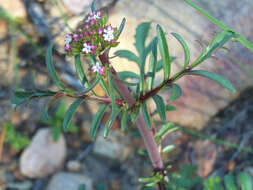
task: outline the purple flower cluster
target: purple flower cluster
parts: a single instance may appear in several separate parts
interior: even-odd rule
[[[83,24],[82,24],[80,28],[79,26],[75,33],[70,34],[66,35],[65,40],[65,50],[68,55],[73,55],[81,53],[85,55],[86,56],[95,55],[95,56],[99,55],[102,51],[108,48],[117,46],[118,44],[116,35],[118,31],[117,28],[114,28],[110,25],[106,25],[107,19],[107,15],[99,11],[95,12],[90,12]]]

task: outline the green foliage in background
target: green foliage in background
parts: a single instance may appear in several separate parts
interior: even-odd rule
[[[30,141],[29,137],[24,135],[22,135],[16,130],[15,126],[10,123],[5,123],[4,122],[3,127],[6,128],[6,133],[5,140],[4,142],[9,145],[16,150],[19,151],[23,149],[29,145]]]
[[[63,133],[62,123],[64,119],[64,117],[66,110],[66,103],[62,102],[61,102],[57,108],[54,116],[48,119],[49,120],[43,120],[42,118],[41,122],[50,126],[51,126],[51,133],[54,141],[57,141],[62,133]],[[69,124],[69,126],[67,130],[67,132],[73,133],[77,133],[78,129],[78,127],[77,126],[73,124]]]

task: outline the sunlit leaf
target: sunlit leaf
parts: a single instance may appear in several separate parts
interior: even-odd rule
[[[147,78],[148,83],[147,81],[147,84],[148,90],[149,90],[153,89],[154,85],[155,75],[156,71],[157,59],[157,40],[154,40],[152,44],[151,53],[149,63],[148,73],[151,75]]]
[[[169,102],[172,102],[180,97],[182,92],[180,86],[178,86],[178,85],[174,83],[173,85],[172,83],[171,94],[169,100]]]
[[[117,73],[122,80],[129,79],[127,78],[132,79],[139,79],[139,75],[133,72],[129,71],[121,71],[123,72],[119,72]]]
[[[167,153],[172,151],[173,149],[174,151],[175,146],[173,145],[169,145],[167,146],[162,149],[162,153]]]
[[[235,182],[235,180],[233,176],[231,175],[226,175],[224,178],[224,183],[227,190],[237,190],[237,188],[234,182]]]
[[[157,35],[159,47],[163,63],[164,74],[164,78],[165,80],[169,78],[171,70],[171,63],[168,47],[164,32],[163,31],[161,27],[159,26],[161,25],[157,25]]]
[[[222,86],[226,88],[232,92],[232,93],[236,93],[236,91],[232,84],[227,80],[219,75],[206,71],[200,70],[194,70],[189,72],[186,74],[193,75],[197,75],[205,77],[210,79],[216,82]]]
[[[190,59],[190,52],[188,47],[186,43],[182,37],[178,34],[176,33],[172,33],[172,34],[179,42],[182,46],[184,50],[185,58],[184,66],[183,69],[187,69],[186,68],[189,63]]]
[[[138,57],[132,52],[128,50],[119,50],[115,52],[115,55],[119,56],[120,58],[124,58],[130,60],[128,61],[132,61],[138,64],[139,66],[140,62],[140,61]]]
[[[242,190],[252,190],[252,184],[253,186],[250,176],[245,172],[240,172],[238,176],[237,177],[238,180],[240,184]]]
[[[151,22],[145,22],[138,25],[137,29],[136,27],[135,42],[136,40],[135,45],[137,50],[140,56],[140,57],[144,56],[145,48],[145,43],[148,33],[150,29]]]

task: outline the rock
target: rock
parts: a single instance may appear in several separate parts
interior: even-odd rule
[[[49,129],[40,129],[33,138],[30,145],[25,149],[21,156],[20,161],[20,169],[22,174],[28,177],[33,178],[38,178],[46,176],[51,174],[63,166],[63,163],[65,159],[66,155],[66,145],[65,140],[63,136],[61,136],[57,142],[54,142],[51,136],[51,130]]]
[[[179,33],[185,40],[189,46],[191,53],[191,63],[200,53],[200,48],[196,40],[204,42],[210,42],[212,37],[221,30],[192,8],[182,1],[174,0],[169,1],[165,0],[155,1],[148,0],[144,1],[138,1],[122,0],[117,3],[110,16],[109,20],[112,25],[119,26],[123,16],[127,21],[123,32],[119,39],[120,43],[118,47],[113,49],[113,51],[120,49],[127,49],[136,52],[134,45],[134,39],[135,29],[137,25],[144,21],[152,21],[152,30],[149,32],[151,37],[156,35],[155,26],[159,23],[167,34],[168,43],[171,55],[177,56],[176,62],[172,65],[173,73],[182,66],[184,59],[184,53],[178,42],[169,33],[174,32]],[[186,126],[194,127],[199,129],[203,127],[208,121],[212,117],[221,109],[228,105],[244,89],[253,84],[252,81],[242,69],[233,60],[217,53],[218,59],[206,61],[202,66],[198,66],[198,69],[204,69],[221,75],[230,80],[237,90],[237,94],[235,96],[214,82],[200,77],[191,76],[183,77],[177,82],[182,88],[182,97],[174,102],[177,107],[178,112],[168,112],[167,117],[170,121]],[[244,1],[228,0],[220,1],[216,0],[210,1],[202,0],[196,3],[226,24],[230,26],[253,43],[253,34],[252,36],[253,25],[251,24],[253,16],[252,10],[253,6],[253,1]],[[253,60],[253,54],[248,50],[238,43],[230,43],[225,47],[228,47],[232,56],[236,57],[248,70],[253,71],[253,66],[251,63]],[[134,64],[124,59],[114,58],[112,62],[117,71],[128,70],[136,72],[140,69]],[[163,95],[167,100],[169,95],[165,93]]]
[[[85,0],[87,1],[79,0],[62,0],[62,1],[66,8],[70,10],[71,12],[75,14],[79,14],[85,12],[87,12],[87,14],[90,10],[91,4],[93,0]],[[109,4],[113,2],[113,0],[97,0],[97,1],[95,6],[97,10],[98,9],[101,7],[107,6]]]
[[[68,171],[75,172],[76,172],[80,171],[81,167],[81,166],[80,162],[74,160],[70,160],[69,162],[68,160],[67,167]]]
[[[105,139],[103,135],[103,130],[100,130],[95,141],[93,152],[101,156],[103,156],[109,158],[113,160],[117,160],[122,161],[126,160],[129,156],[132,150],[128,143],[131,142],[127,137],[125,134],[124,137],[121,133],[111,130],[107,138]]]
[[[0,7],[7,11],[8,13],[14,17],[21,18],[26,18],[27,14],[26,15],[26,10],[21,0],[12,1],[6,0],[1,0],[0,5]]]
[[[80,184],[85,184],[86,190],[92,190],[92,180],[88,177],[84,175],[71,173],[64,172],[60,172],[62,173],[55,174],[52,178],[48,185],[46,190],[77,190]]]

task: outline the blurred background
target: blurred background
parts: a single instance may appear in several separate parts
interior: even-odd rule
[[[141,177],[147,177],[152,174],[152,169],[139,134],[134,126],[129,125],[126,132],[120,132],[120,120],[117,120],[107,140],[99,133],[95,142],[90,141],[89,130],[94,115],[100,106],[94,102],[84,102],[73,119],[72,125],[66,133],[62,132],[62,122],[67,106],[73,101],[69,99],[55,103],[50,112],[53,118],[46,121],[41,118],[42,111],[49,98],[35,99],[14,109],[11,100],[14,89],[22,88],[27,90],[40,89],[57,89],[49,78],[46,70],[45,59],[45,52],[51,41],[55,42],[55,50],[53,54],[55,67],[60,78],[70,88],[78,90],[80,86],[76,76],[72,58],[66,57],[64,53],[65,36],[82,21],[90,9],[91,0],[0,0],[0,7],[0,160],[0,189],[15,190],[62,190],[77,189],[80,184],[85,184],[86,189],[111,190],[121,189],[125,190],[140,189],[141,185],[137,179]],[[249,140],[253,135],[253,54],[237,42],[229,42],[224,50],[216,53],[215,58],[204,63],[201,68],[212,71],[225,77],[235,86],[238,92],[234,95],[213,82],[202,78],[187,76],[177,82],[182,88],[182,97],[171,104],[177,107],[177,111],[167,112],[167,120],[178,124],[179,130],[167,136],[163,145],[175,144],[175,150],[164,155],[164,159],[173,166],[170,172],[179,172],[182,165],[198,165],[197,174],[203,178],[218,176],[223,177],[226,172],[247,171],[253,179],[253,167],[252,163],[253,145]],[[134,36],[136,27],[143,21],[153,21],[148,41],[156,35],[155,26],[160,23],[166,34],[171,55],[176,57],[173,67],[173,73],[181,67],[184,60],[183,50],[175,39],[169,33],[174,32],[179,33],[189,45],[191,52],[191,62],[201,53],[201,44],[206,45],[220,29],[203,17],[182,1],[176,0],[160,0],[156,1],[146,0],[97,0],[97,9],[101,9],[108,13],[110,23],[114,26],[119,26],[124,16],[127,21],[118,46],[109,53],[113,56],[114,51],[121,49],[126,49],[136,52],[134,45]],[[220,1],[194,0],[195,3],[249,40],[253,43],[253,0],[226,0]],[[115,57],[112,62],[117,71],[127,70],[137,72],[139,68],[129,61]],[[103,90],[96,86],[96,93],[103,95]],[[164,93],[163,98],[168,99],[169,95]],[[88,69],[85,59],[83,66]],[[108,113],[103,120],[107,121]]]

